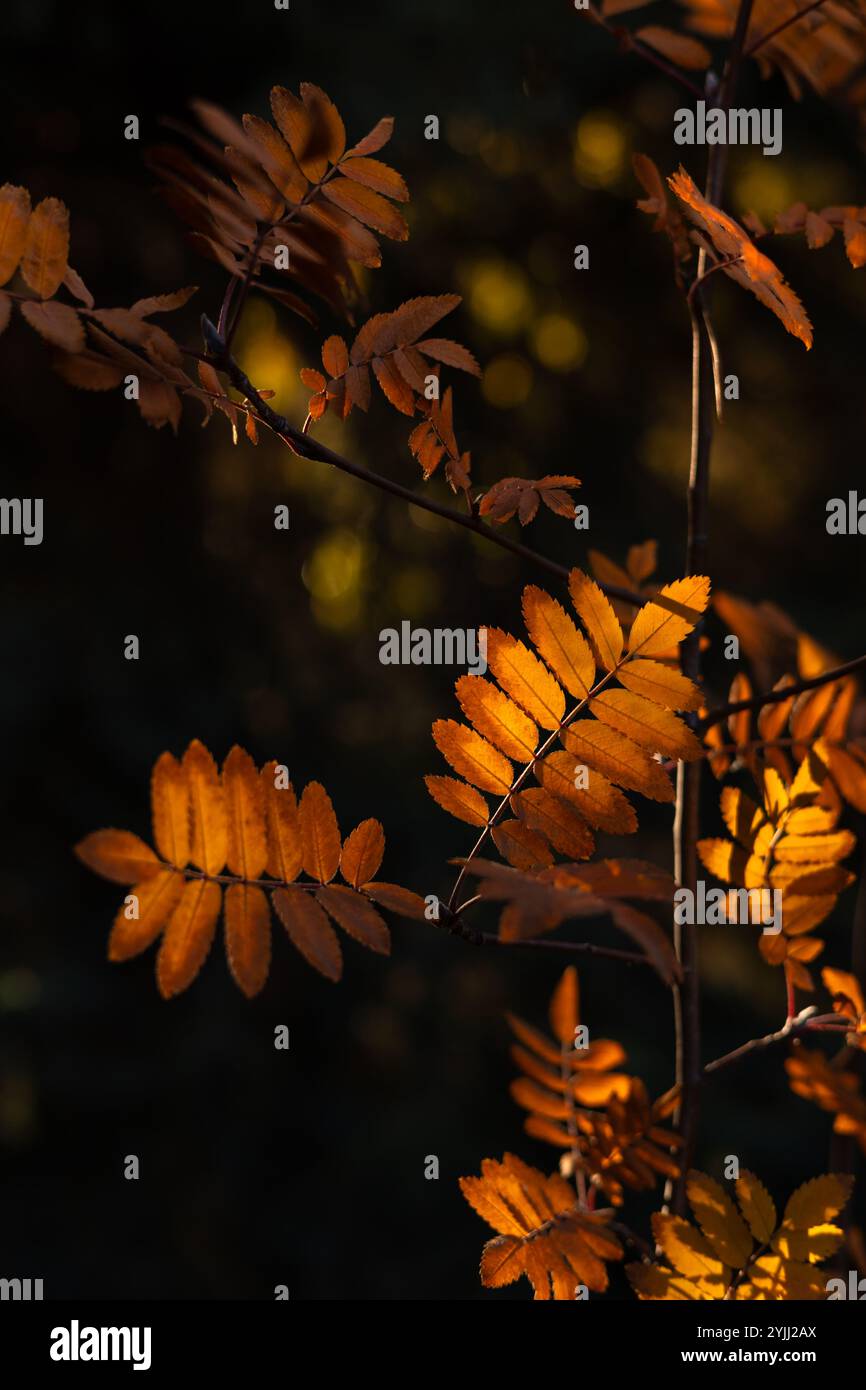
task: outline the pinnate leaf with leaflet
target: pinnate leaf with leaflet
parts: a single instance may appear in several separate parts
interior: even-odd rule
[[[866,1097],[862,1092],[860,1079],[856,1072],[838,1065],[838,1059],[832,1062],[820,1051],[799,1045],[786,1061],[785,1066],[792,1091],[801,1098],[808,1100],[834,1116],[833,1130],[836,1134],[853,1136],[866,1156]]]
[[[689,1300],[825,1300],[827,1276],[816,1267],[841,1245],[845,1233],[832,1223],[851,1196],[852,1180],[848,1175],[828,1174],[803,1184],[790,1198],[780,1225],[775,1206],[763,1185],[752,1173],[744,1170],[734,1186],[738,1207],[717,1182],[696,1170],[689,1173],[685,1192],[698,1226],[669,1214],[657,1213],[653,1219],[653,1232],[661,1252],[656,1261],[628,1265],[625,1270],[639,1298],[652,1301]]]
[[[793,781],[795,765],[809,754],[821,764],[825,779],[824,802],[844,800],[860,812],[866,812],[866,746],[856,731],[866,709],[855,678],[850,676],[827,682],[794,696],[730,715],[726,727],[718,722],[709,726],[703,735],[712,771],[720,779],[743,762],[759,781],[762,765],[772,766],[786,783]],[[839,658],[797,628],[780,610],[769,604],[754,606],[729,594],[715,594],[714,605],[729,631],[735,634],[764,686],[773,682],[773,693],[780,692],[798,677],[816,677],[839,665]],[[752,685],[744,671],[737,673],[728,693],[728,703],[753,697]]]
[[[597,1187],[615,1206],[622,1205],[624,1186],[642,1191],[653,1187],[659,1175],[677,1177],[680,1168],[670,1153],[681,1145],[680,1137],[660,1124],[674,1109],[678,1093],[670,1092],[651,1105],[641,1081],[619,1070],[627,1058],[619,1043],[598,1038],[579,1050],[576,1033],[580,1021],[578,976],[574,967],[567,968],[554,992],[548,1012],[553,1039],[511,1013],[506,1017],[516,1040],[511,1049],[512,1058],[522,1075],[511,1084],[511,1097],[528,1113],[524,1127],[529,1135],[564,1151],[559,1168],[565,1177],[581,1169],[591,1185]]]
[[[819,94],[857,105],[863,96],[856,81],[866,55],[866,27],[862,11],[858,6],[814,7],[799,0],[754,0],[746,32],[744,49],[747,56],[753,56],[763,78],[768,78],[778,71],[785,81],[793,100],[800,101],[807,83]],[[721,0],[684,0],[690,30],[715,41],[732,38],[737,20],[738,8]]]
[[[761,933],[758,947],[767,964],[783,966],[789,987],[812,992],[814,984],[807,966],[823,950],[824,941],[808,934],[832,913],[839,895],[855,878],[841,863],[855,849],[855,837],[847,830],[837,828],[842,801],[834,793],[819,741],[806,755],[788,782],[772,767],[754,769],[761,798],[758,803],[739,788],[725,787],[720,798],[721,813],[732,839],[708,838],[697,841],[698,854],[707,871],[732,887],[722,910],[731,921],[742,921],[742,907],[734,891],[750,890],[755,902],[750,902],[751,919],[758,920],[762,907],[761,893],[779,890],[782,896],[781,933]]]
[[[583,1048],[578,1048],[576,1033],[580,1020],[577,969],[568,966],[554,992],[549,1009],[552,1040],[513,1014],[506,1017],[516,1040],[510,1054],[522,1075],[512,1083],[511,1094],[516,1103],[529,1112],[525,1125],[528,1134],[571,1152],[571,1166],[586,1167],[582,1154],[592,1146],[593,1125],[597,1117],[585,1114],[586,1108],[603,1109],[615,1098],[622,1102],[632,1096],[633,1078],[615,1069],[625,1063],[625,1053],[619,1044],[604,1038],[595,1039]],[[654,1145],[643,1136],[644,1161],[655,1156]],[[672,1164],[665,1156],[660,1171],[669,1172]],[[591,1180],[593,1170],[587,1170]]]
[[[585,633],[557,600],[533,584],[523,594],[523,612],[532,647],[497,629],[487,629],[487,661],[491,679],[462,676],[455,688],[470,727],[441,719],[434,726],[435,741],[464,785],[452,778],[428,777],[428,790],[441,806],[462,821],[495,829],[508,802],[530,838],[507,831],[494,840],[506,860],[526,871],[529,857],[549,868],[538,841],[573,859],[588,858],[595,843],[589,827],[630,834],[638,824],[623,788],[639,791],[655,800],[672,800],[670,778],[650,755],[692,759],[701,756],[700,744],[672,711],[676,708],[694,709],[701,700],[697,687],[678,672],[642,655],[674,649],[700,617],[709,598],[709,582],[698,576],[666,586],[660,593],[669,606],[650,601],[638,610],[627,652],[620,624],[599,585],[575,568],[568,582],[573,604]],[[493,816],[480,792],[494,793],[502,800]],[[530,771],[542,789],[523,789]],[[582,786],[574,773],[580,765],[590,774]],[[548,746],[557,738],[566,752],[548,752]],[[568,711],[566,692],[578,702]],[[548,734],[539,749],[539,726]],[[607,688],[614,677],[625,689]]]
[[[671,942],[662,927],[649,915],[623,900],[631,897],[672,903],[674,886],[671,877],[645,864],[637,875],[629,870],[630,861],[606,861],[585,865],[578,861],[523,870],[473,856],[465,870],[479,880],[478,895],[484,901],[508,903],[500,921],[499,938],[509,941],[532,939],[574,919],[609,918],[615,926],[629,936],[667,985],[680,977],[680,971]],[[530,816],[524,822],[556,850],[548,832],[544,815]]]
[[[283,767],[272,761],[259,771],[246,751],[233,747],[220,771],[207,749],[195,739],[179,761],[166,751],[156,762],[151,781],[154,850],[130,831],[94,831],[75,848],[82,863],[113,882],[133,885],[129,894],[137,900],[138,917],[129,918],[126,904],[118,912],[109,940],[109,958],[115,962],[137,956],[162,935],[157,961],[157,982],[162,997],[169,998],[187,989],[207,958],[223,906],[229,968],[240,989],[250,998],[261,990],[269,973],[271,945],[271,905],[303,957],[331,981],[342,977],[342,952],[329,918],[366,947],[385,955],[390,949],[389,931],[374,902],[401,915],[424,918],[424,900],[404,888],[375,880],[384,852],[384,834],[378,821],[365,820],[342,841],[331,801],[321,784],[308,783],[298,804]],[[346,885],[332,883],[339,868]],[[303,868],[310,881],[297,881]]]
[[[606,1216],[578,1207],[574,1191],[558,1173],[548,1177],[507,1152],[501,1162],[487,1158],[481,1164],[481,1176],[460,1178],[460,1189],[471,1206],[498,1234],[483,1247],[480,1271],[482,1285],[489,1288],[502,1287],[525,1275],[533,1287],[535,1300],[573,1300],[578,1283],[595,1292],[603,1292],[608,1286],[607,1262],[623,1258],[620,1240],[608,1229]]]
[[[355,406],[366,411],[370,398],[371,370],[385,396],[400,412],[411,416],[429,405],[424,396],[426,377],[438,374],[438,362],[479,376],[478,364],[466,349],[447,340],[425,337],[429,329],[462,302],[458,295],[421,296],[406,302],[393,312],[378,314],[362,325],[350,349],[342,337],[334,334],[323,343],[322,362],[327,376],[307,367],[301,370],[301,379],[313,393],[307,410],[317,420],[330,408],[345,420]]]
[[[535,518],[541,501],[552,513],[570,518],[574,518],[574,504],[569,491],[580,486],[580,479],[570,475],[549,475],[539,479],[527,479],[516,477],[505,478],[498,481],[482,496],[479,506],[479,514],[497,524],[504,524],[517,514],[521,526],[525,526]]]
[[[192,107],[204,132],[180,127],[202,161],[171,145],[151,150],[148,161],[159,177],[164,198],[191,229],[190,240],[197,250],[233,273],[243,275],[252,262],[252,285],[312,322],[315,317],[305,299],[282,287],[288,277],[303,293],[322,299],[339,312],[348,312],[353,296],[352,261],[374,268],[382,262],[375,232],[403,241],[409,232],[396,204],[409,198],[402,176],[372,155],[379,153],[393,133],[393,117],[384,117],[362,140],[347,150],[345,126],[336,105],[318,86],[302,82],[298,95],[283,86],[274,87],[269,95],[273,124],[257,115],[245,115],[241,123],[210,102],[195,102]],[[279,244],[289,247],[288,265],[277,268],[274,252]],[[276,282],[265,273],[273,269]]]
[[[32,210],[28,190],[7,184],[0,188],[0,285],[7,283],[18,269],[24,291],[32,291],[35,297],[16,292],[21,316],[47,343],[61,351],[53,364],[67,383],[86,390],[109,390],[119,386],[130,372],[139,380],[138,406],[143,419],[158,428],[169,422],[176,431],[181,413],[181,393],[196,395],[198,390],[182,368],[182,354],[168,331],[147,321],[149,315],[183,307],[196,287],[138,300],[131,308],[96,309],[94,297],[69,262],[69,216],[65,205],[55,198],[45,198]],[[13,301],[11,295],[0,290],[0,332],[9,325]],[[77,303],[65,303],[53,297],[64,288]]]

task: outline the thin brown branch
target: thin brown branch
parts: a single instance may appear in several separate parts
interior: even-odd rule
[[[622,50],[634,52],[699,99],[703,98],[704,92],[680,70],[667,60],[650,45],[639,39],[623,26],[612,22],[590,3],[587,8],[579,12],[590,19],[612,36]]]
[[[689,299],[692,328],[692,414],[686,558],[686,574],[707,573],[710,463],[715,419],[718,360],[714,348],[709,311],[710,286],[701,283]],[[681,1216],[685,1210],[685,1175],[692,1166],[698,1133],[702,1081],[698,941],[696,926],[674,924],[674,944],[683,972],[683,984],[674,987],[676,1054],[676,1079],[682,1091],[679,1118],[682,1139],[681,1174],[673,1189],[673,1207]],[[702,761],[679,765],[674,830],[674,874],[678,884],[695,892],[698,873],[699,810]],[[728,111],[733,102],[753,0],[740,0],[738,15],[719,94],[719,106]],[[720,206],[727,158],[727,146],[713,146],[707,165],[706,197],[714,206]],[[694,628],[682,646],[682,670],[696,683],[700,677],[700,624]],[[706,275],[706,253],[702,249],[697,265],[698,282]]]
[[[230,353],[232,344],[241,319],[246,299],[257,268],[262,247],[266,238],[272,229],[271,225],[263,224],[259,228],[256,238],[248,254],[246,268],[243,276],[240,280],[236,276],[230,281],[224,296],[220,317],[221,323],[220,332],[224,337],[226,353]],[[235,286],[240,283],[240,289],[229,319],[229,311],[232,305]]]
[[[866,667],[866,653],[837,667],[828,670],[814,677],[803,679],[765,693],[747,699],[731,702],[710,711],[700,719],[698,727],[703,731],[725,720],[729,715],[748,710],[758,710],[767,705],[781,702],[793,696],[844,678]]]
[[[511,940],[504,939],[494,933],[480,931],[468,925],[461,916],[467,908],[484,899],[477,895],[454,910],[442,902],[439,908],[439,916],[435,921],[437,925],[470,944],[478,946],[489,946],[520,950],[538,949],[554,953],[577,954],[613,959],[630,965],[639,964],[652,966],[653,962],[643,953],[599,946],[593,943],[576,942],[559,939],[538,938]]]
[[[275,412],[259,394],[238,363],[226,349],[225,341],[208,318],[202,316],[202,330],[208,351],[206,360],[216,368],[225,372],[233,386],[255,406],[255,418],[280,438],[300,457],[328,464],[408,503],[466,529],[565,580],[569,577],[570,567],[560,564],[488,525],[478,516],[459,512],[351,461],[338,454],[306,432],[299,430],[285,417]],[[618,585],[602,584],[601,588],[610,596],[638,607],[646,603],[646,596]],[[654,600],[662,606],[666,606],[664,597]]]
[[[812,1005],[803,1010],[796,1017],[789,1017],[779,1030],[759,1038],[752,1039],[737,1048],[707,1064],[704,1068],[704,1075],[708,1075],[734,1064],[755,1053],[810,1031],[846,1033],[848,1024],[839,1024],[839,1014],[819,1015],[816,1006]]]

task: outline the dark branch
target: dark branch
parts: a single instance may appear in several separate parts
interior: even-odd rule
[[[730,703],[708,712],[699,722],[699,728],[703,731],[721,722],[732,714],[748,710],[758,710],[766,705],[781,702],[793,696],[844,678],[866,667],[866,654],[814,677],[803,679],[763,694]]]
[[[570,567],[558,563],[501,533],[475,515],[465,514],[421,495],[404,486],[350,461],[294,426],[287,418],[275,412],[259,394],[241,367],[228,351],[223,337],[207,317],[202,315],[201,326],[210,364],[225,372],[234,387],[255,406],[256,417],[301,457],[328,464],[375,487],[470,531],[565,580],[569,577]],[[639,607],[646,603],[646,596],[618,585],[599,585],[609,596]],[[656,598],[660,606],[668,606],[663,598]]]
[[[763,1050],[809,1031],[838,1032],[843,1033],[848,1031],[848,1024],[840,1024],[839,1014],[818,1015],[816,1006],[812,1005],[803,1010],[796,1016],[788,1019],[782,1028],[773,1033],[748,1041],[739,1047],[707,1064],[704,1068],[704,1075],[708,1075],[737,1062],[752,1054]]]

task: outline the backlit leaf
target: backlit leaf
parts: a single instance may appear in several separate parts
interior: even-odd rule
[[[539,659],[520,641],[506,633],[494,628],[487,628],[487,655],[488,667],[501,687],[538,724],[547,729],[557,729],[565,712],[565,697],[562,689]]]
[[[629,640],[629,653],[634,656],[649,657],[658,655],[679,644],[699,620],[709,602],[710,582],[705,576],[692,576],[664,586],[658,593],[689,612],[676,614],[652,601],[638,611],[631,629]]]
[[[128,831],[108,829],[91,833],[75,847],[75,854],[86,866],[110,881],[122,884],[131,884],[155,875],[160,871],[160,865],[156,855],[139,837]]]
[[[297,802],[292,785],[277,787],[276,782],[278,763],[271,761],[264,766],[260,775],[266,816],[267,840],[267,871],[270,876],[283,882],[293,882],[301,871],[304,859]]]
[[[701,757],[701,745],[689,728],[673,714],[638,695],[618,690],[604,690],[593,699],[591,708],[596,717],[646,749],[664,754],[673,759],[693,760]]]
[[[316,897],[335,922],[360,943],[380,954],[390,954],[390,934],[382,917],[364,896],[350,888],[339,885],[328,885],[317,890]]]
[[[27,189],[7,183],[0,187],[0,285],[6,284],[17,269],[24,250],[30,216],[30,196]]]
[[[258,879],[265,870],[267,858],[266,828],[264,802],[259,774],[250,755],[235,745],[225,760],[222,771],[222,780],[225,797],[228,828],[228,842],[227,863],[229,871],[245,879]]]
[[[33,210],[27,228],[25,243],[20,265],[21,273],[26,283],[42,299],[51,298],[63,282],[68,267],[69,233],[69,215],[65,206],[58,198],[50,197],[41,201]]]
[[[154,841],[159,852],[166,861],[178,868],[183,868],[189,863],[190,847],[190,802],[189,785],[182,765],[168,752],[164,752],[155,763],[151,779],[151,798]]]
[[[271,915],[267,897],[260,887],[247,884],[233,884],[227,888],[225,898],[225,933],[227,958],[232,975],[242,992],[250,999],[262,990],[269,971],[271,950]]]
[[[600,664],[607,670],[613,670],[619,662],[623,647],[623,636],[620,624],[609,601],[594,580],[576,567],[569,575],[569,588],[572,601],[590,637]]]
[[[458,699],[465,714],[478,733],[495,745],[508,758],[523,763],[531,759],[538,743],[538,730],[534,722],[505,694],[492,683],[482,677],[466,675],[459,678],[455,686]]]
[[[201,879],[188,881],[165,930],[156,963],[157,982],[160,993],[166,1000],[184,991],[197,976],[211,948],[222,903],[222,891],[218,884]]]
[[[485,825],[489,817],[489,808],[483,796],[474,787],[456,779],[448,777],[427,775],[424,780],[430,795],[442,808],[461,821],[480,827]]]
[[[764,1245],[768,1243],[777,1225],[777,1215],[775,1206],[766,1188],[754,1174],[746,1170],[742,1170],[735,1183],[736,1194],[742,1213],[757,1244]]]
[[[539,653],[564,687],[579,700],[585,699],[592,687],[595,673],[595,662],[589,644],[559,603],[538,587],[529,585],[523,591],[523,615],[530,638]]]
[[[323,909],[311,894],[299,887],[275,889],[272,899],[274,906],[293,944],[309,963],[334,983],[342,977],[342,955],[337,937]]]
[[[194,740],[185,751],[182,764],[190,792],[192,834],[190,854],[191,862],[211,876],[220,873],[226,864],[228,845],[228,830],[224,792],[216,765],[210,753],[199,740]]]
[[[433,736],[437,746],[454,770],[463,778],[481,790],[504,795],[509,791],[513,781],[513,769],[511,763],[490,743],[473,730],[452,720],[437,720],[433,726]]]
[[[128,917],[129,904],[125,901],[118,911],[111,930],[108,947],[108,959],[113,962],[121,962],[137,956],[156,940],[177,905],[184,890],[185,880],[181,874],[164,870],[134,886],[128,896],[137,899],[137,917]]]
[[[350,834],[343,843],[340,860],[340,874],[353,888],[359,888],[375,877],[380,867],[384,853],[385,843],[383,828],[377,820],[367,819],[359,824]]]
[[[313,878],[322,883],[330,882],[336,874],[339,866],[341,847],[341,839],[336,816],[330,798],[322,785],[317,782],[311,782],[304,789],[298,811],[304,870]]]

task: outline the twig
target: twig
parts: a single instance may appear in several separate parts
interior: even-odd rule
[[[703,96],[702,90],[682,72],[662,56],[650,45],[632,35],[624,26],[613,23],[590,3],[585,10],[580,11],[612,36],[622,50],[636,53],[699,99]]]
[[[570,567],[558,563],[488,526],[480,517],[459,512],[350,461],[318,441],[310,434],[299,430],[285,417],[275,412],[259,394],[236,360],[227,351],[223,337],[207,317],[202,315],[202,330],[208,351],[206,360],[216,368],[225,372],[234,387],[255,406],[255,418],[280,438],[300,457],[327,464],[420,508],[462,527],[565,580],[570,576]],[[599,585],[609,596],[639,607],[647,602],[646,596],[617,585]],[[654,600],[661,606],[667,606],[663,595]]]
[[[640,953],[598,946],[593,943],[541,939],[517,940],[503,940],[494,933],[478,933],[480,940],[478,944],[516,949],[538,949],[599,957],[617,960],[632,965],[653,965],[648,957]]]
[[[692,323],[692,419],[688,505],[686,574],[706,573],[710,464],[716,400],[717,357],[714,353],[708,302],[708,286],[701,284],[688,300]],[[702,1078],[697,927],[674,923],[675,949],[685,976],[681,985],[674,987],[676,1050],[676,1079],[681,1089],[679,1117],[682,1140],[681,1172],[673,1190],[673,1207],[681,1216],[685,1210],[685,1174],[691,1169],[697,1139]],[[695,892],[698,870],[699,803],[702,761],[678,765],[674,833],[674,874],[678,884]],[[733,37],[719,93],[719,106],[728,111],[733,101],[753,0],[741,0]],[[713,146],[708,159],[706,197],[714,206],[720,204],[727,154],[726,146]],[[694,628],[682,646],[683,673],[696,682],[700,676],[700,624]],[[701,250],[697,270],[699,282],[706,274],[706,253]]]
[[[732,1051],[707,1064],[704,1068],[704,1075],[708,1075],[737,1062],[755,1052],[762,1051],[774,1045],[809,1031],[836,1032],[845,1033],[848,1029],[848,1024],[840,1025],[838,1014],[818,1015],[816,1006],[812,1005],[801,1011],[797,1016],[787,1019],[782,1028],[765,1036],[748,1041]]]
[[[558,939],[536,938],[511,940],[502,938],[497,934],[476,930],[463,921],[462,914],[469,907],[482,900],[479,894],[462,904],[458,910],[453,910],[444,903],[440,903],[438,919],[434,919],[436,925],[472,945],[523,950],[536,949],[569,954],[580,954],[617,960],[630,965],[638,964],[653,965],[652,961],[642,953],[600,946],[593,943],[575,942]]]
[[[848,662],[813,677],[800,680],[774,690],[749,698],[728,703],[709,712],[699,720],[698,727],[703,731],[725,720],[729,715],[748,710],[757,710],[768,704],[778,703],[798,694],[844,678],[866,667],[866,653]]]

